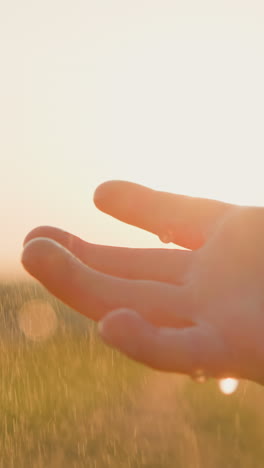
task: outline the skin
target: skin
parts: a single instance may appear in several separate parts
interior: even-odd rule
[[[22,260],[25,269],[57,297],[76,310],[99,323],[99,332],[105,342],[121,351],[131,358],[156,369],[194,375],[198,370],[209,376],[218,378],[227,377],[245,378],[264,384],[264,342],[263,338],[264,314],[264,208],[236,206],[212,200],[196,198],[156,191],[131,182],[119,181],[107,181],[95,190],[94,201],[98,209],[126,223],[133,225],[157,235],[169,232],[172,242],[189,250],[169,249],[136,249],[105,246],[88,243],[71,234],[54,227],[45,226],[39,227],[30,232],[25,239]]]

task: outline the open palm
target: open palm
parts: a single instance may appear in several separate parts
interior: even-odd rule
[[[122,221],[146,230],[190,250],[166,249],[138,249],[104,246],[87,243],[73,235],[52,227],[38,227],[26,236],[22,261],[26,269],[50,291],[65,303],[90,318],[100,322],[100,332],[105,341],[119,349],[131,357],[154,368],[194,375],[201,372],[214,377],[224,377],[229,376],[247,378],[261,382],[264,357],[263,337],[264,315],[263,259],[264,255],[264,208],[242,207],[211,200],[195,198],[155,191],[133,183],[121,181],[110,181],[98,186],[93,200],[99,209]]]

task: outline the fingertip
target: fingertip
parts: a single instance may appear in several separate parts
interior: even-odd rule
[[[117,180],[110,180],[104,182],[97,187],[94,193],[93,202],[94,200],[95,205],[99,208],[104,205],[105,200],[110,198],[118,194],[118,189],[120,185],[121,184],[125,184],[126,182],[125,181]]]
[[[136,311],[124,308],[116,310],[108,314],[104,318],[99,324],[99,333],[104,341],[105,342],[112,347],[117,349],[131,359],[155,368],[156,351],[152,344],[156,342],[156,331],[154,326],[144,320]]]
[[[38,237],[46,237],[42,234],[46,231],[50,229],[50,227],[48,226],[38,226],[30,231],[26,236],[23,242],[23,247],[33,239],[37,238]]]
[[[21,261],[25,269],[30,272],[34,272],[36,269],[40,270],[44,263],[46,264],[52,258],[53,258],[57,251],[58,247],[61,247],[57,243],[49,239],[45,238],[38,237],[31,240],[25,244],[21,257]]]
[[[142,326],[144,321],[140,315],[136,311],[129,309],[125,308],[121,308],[113,311],[109,313],[99,322],[98,326],[98,330],[101,337],[108,343],[118,347],[122,347],[130,341],[130,337]]]
[[[113,181],[108,181],[104,182],[97,187],[94,193],[94,195],[93,200],[96,206],[104,199],[110,186],[110,189]]]

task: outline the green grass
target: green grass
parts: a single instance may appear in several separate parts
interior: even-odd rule
[[[106,467],[193,468],[260,468],[264,466],[264,388],[247,382],[241,383],[237,392],[230,396],[221,395],[214,380],[200,386],[188,378],[156,372],[132,362],[104,345],[97,337],[96,328],[89,322],[53,299],[42,289],[34,285],[3,285],[0,289],[1,296],[0,387],[0,467],[47,467],[56,468],[81,467],[102,468]],[[34,342],[27,340],[19,331],[17,324],[17,314],[23,303],[32,298],[41,298],[49,301],[56,309],[60,325],[56,334],[44,342]]]

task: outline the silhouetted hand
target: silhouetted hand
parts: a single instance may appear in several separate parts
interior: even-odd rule
[[[98,186],[93,200],[99,209],[120,220],[158,235],[190,250],[166,249],[138,249],[103,246],[91,244],[59,229],[51,227],[38,227],[26,236],[22,260],[24,267],[50,291],[69,306],[95,320],[100,320],[100,334],[107,343],[117,348],[132,358],[154,368],[194,375],[200,372],[213,377],[235,377],[264,382],[264,208],[236,206],[211,200],[194,198],[155,191],[139,185],[122,181],[110,181]]]

